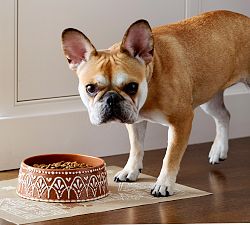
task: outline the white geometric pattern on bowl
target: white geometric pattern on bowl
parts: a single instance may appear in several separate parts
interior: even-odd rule
[[[93,200],[98,199],[104,197],[108,195],[107,173],[104,161],[101,165],[92,168],[76,169],[71,170],[49,169],[45,169],[35,168],[26,164],[25,160],[21,163],[21,167],[19,172],[17,192],[18,195],[24,198],[41,201],[54,202],[79,202]],[[89,156],[80,156],[86,158]],[[93,161],[94,157],[91,157]]]

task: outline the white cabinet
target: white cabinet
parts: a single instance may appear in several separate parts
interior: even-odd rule
[[[63,29],[70,27],[74,27],[83,31],[93,42],[97,48],[107,48],[116,42],[120,41],[125,31],[130,24],[136,20],[143,18],[148,20],[152,26],[158,25],[180,20],[185,17],[185,7],[184,0],[178,1],[171,1],[159,0],[155,1],[149,0],[130,0],[126,1],[108,0],[103,1],[97,0],[75,0],[71,1],[65,0],[19,0],[17,6],[17,30],[18,34],[17,39],[18,48],[17,81],[17,98],[18,102],[51,98],[68,97],[78,95],[77,90],[77,79],[68,69],[61,49],[60,36]]]
[[[148,20],[152,26],[173,22],[203,11],[208,11],[218,9],[227,9],[244,13],[249,15],[250,11],[250,0],[209,0],[189,0],[173,1],[159,0],[155,1],[147,0],[129,0],[125,3],[120,1],[114,0],[98,1],[100,0],[75,0],[71,1],[65,0],[16,0],[16,29],[17,33],[16,42],[17,46],[16,83],[16,95],[15,97],[17,102],[33,101],[44,99],[70,99],[74,96],[78,96],[77,87],[77,78],[68,68],[61,49],[60,37],[62,30],[68,27],[74,27],[83,31],[92,41],[97,48],[107,48],[121,39],[128,26],[137,19],[143,18]]]
[[[69,153],[71,152],[103,156],[128,152],[129,146],[127,134],[124,125],[115,124],[98,127],[90,125],[87,113],[83,111],[83,107],[77,92],[77,78],[68,68],[61,49],[60,37],[63,29],[73,27],[80,29],[90,38],[97,48],[107,48],[115,42],[120,41],[129,25],[136,20],[143,18],[148,20],[152,26],[174,22],[185,18],[185,0],[173,1],[159,0],[155,1],[149,0],[129,0],[125,1],[109,0],[102,1],[96,0],[0,0],[0,7],[0,60],[0,135],[1,139],[0,146],[0,170],[16,168],[20,165],[20,161],[27,156],[39,154],[61,152]],[[146,149],[166,147],[166,128],[161,126],[149,125],[148,137],[145,145]]]
[[[124,125],[112,124],[98,127],[90,125],[88,117],[78,96],[77,89],[77,78],[68,68],[60,46],[60,38],[62,30],[68,27],[74,27],[83,31],[92,41],[97,48],[107,48],[115,42],[120,41],[125,31],[131,23],[138,19],[145,18],[153,26],[174,22],[197,14],[201,12],[222,8],[238,11],[249,15],[250,9],[250,0],[227,0],[223,1],[205,0],[112,0],[0,0],[0,138],[0,170],[4,170],[18,167],[23,158],[32,155],[57,152],[64,153],[75,152],[101,156],[128,152],[129,146],[127,135]],[[249,100],[249,96],[243,93],[237,93],[227,97],[232,115],[232,128],[231,137],[245,136],[250,135],[249,131],[250,123],[249,119],[250,109],[248,104],[242,103],[242,99]],[[197,143],[212,140],[215,132],[212,121],[198,110],[193,128],[190,143]],[[166,147],[167,135],[165,127],[149,124],[145,145],[146,150]]]

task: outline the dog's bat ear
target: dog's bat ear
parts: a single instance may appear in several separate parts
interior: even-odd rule
[[[69,29],[65,29],[62,33],[62,37],[61,42],[62,40],[62,46],[64,53],[64,54],[68,61],[70,69],[71,69],[76,72],[78,66],[83,62],[87,62],[90,58],[92,55],[96,55],[97,53],[96,49],[95,48],[87,37],[80,31],[76,29],[72,28],[67,28]]]
[[[120,51],[126,53],[133,57],[141,59],[147,64],[151,62],[153,57],[154,43],[151,29],[149,23],[145,20],[138,20],[131,25],[126,32],[124,36],[120,47]]]

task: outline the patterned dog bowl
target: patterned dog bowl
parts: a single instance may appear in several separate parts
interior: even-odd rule
[[[41,155],[28,158],[21,162],[21,166],[19,171],[17,193],[20,196],[27,199],[51,202],[78,202],[94,200],[107,196],[108,194],[107,174],[104,160],[96,157],[76,154],[51,154],[47,155]],[[84,163],[92,167],[76,169],[44,169],[33,167],[34,164],[48,164],[55,163],[60,161]]]

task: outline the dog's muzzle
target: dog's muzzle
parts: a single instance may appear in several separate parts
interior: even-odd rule
[[[122,123],[132,123],[135,121],[133,108],[130,103],[126,100],[120,95],[117,92],[111,91],[105,93],[101,99],[100,99],[102,106],[100,111],[101,123],[106,123],[112,121],[118,121]]]
[[[107,92],[100,98],[98,102],[96,102],[92,111],[93,112],[89,112],[91,122],[96,125],[113,121],[130,124],[135,122],[136,121],[138,117],[138,113],[136,108],[132,101],[130,101],[122,96],[118,93],[114,91],[111,91]]]
[[[122,96],[115,92],[107,92],[102,98],[103,105],[102,120],[103,120],[102,122],[104,123],[115,120],[120,120],[122,123],[124,119],[125,119],[123,115],[121,105],[122,107],[122,101],[124,101],[124,99]]]

